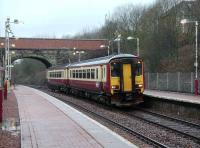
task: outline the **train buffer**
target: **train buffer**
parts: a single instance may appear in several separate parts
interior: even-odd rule
[[[133,147],[137,147],[128,141],[92,119],[82,113],[49,95],[35,89],[29,87],[23,86],[16,86],[18,87],[14,90],[18,103],[20,117],[21,131],[21,147],[24,148],[30,147],[49,148],[54,148],[56,147],[62,148],[88,147],[86,148],[95,147],[95,148],[102,147],[124,148]]]

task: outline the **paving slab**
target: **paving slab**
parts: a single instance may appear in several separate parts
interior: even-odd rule
[[[19,109],[20,120],[21,128],[21,147],[24,148],[81,148],[79,147],[88,148],[99,148],[103,147],[110,148],[123,148],[136,147],[136,146],[117,134],[107,128],[99,123],[80,112],[68,105],[47,94],[35,89],[24,86],[17,86],[14,91],[17,98]]]

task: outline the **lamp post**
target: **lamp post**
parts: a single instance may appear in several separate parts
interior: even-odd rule
[[[10,18],[7,18],[5,22],[5,57],[4,61],[5,73],[5,90],[6,90],[8,89],[6,88],[10,86],[10,83],[9,83],[11,80],[11,61],[10,46],[9,37],[11,33],[13,36],[13,33],[10,26],[11,23],[16,24],[20,23],[19,22],[16,18],[12,23],[10,20]],[[5,96],[7,96],[7,91],[6,91],[5,92]]]
[[[120,44],[121,38],[121,34],[118,34],[118,36],[114,41],[118,42],[117,43],[118,50],[118,54],[120,54]]]
[[[110,51],[110,45],[100,45],[100,48],[107,48],[107,54],[109,57]]]
[[[5,79],[7,80],[11,80],[11,65],[10,67],[11,63],[10,48],[9,38],[10,36],[8,35],[12,34],[13,36],[13,33],[10,27],[11,22],[12,23],[17,24],[20,22],[16,19],[15,18],[13,22],[10,21],[10,17],[9,19],[8,17],[5,23]]]
[[[196,37],[195,41],[196,43],[195,50],[195,64],[194,62],[195,70],[195,84],[194,82],[195,86],[195,95],[198,95],[198,21],[193,21],[186,19],[182,19],[181,21],[181,25],[182,23],[183,25],[187,23],[195,23],[195,28],[196,32],[195,30],[196,34],[195,32],[196,36]]]
[[[85,53],[85,51],[76,51],[73,53],[74,55],[78,54],[78,62],[80,62],[81,58],[81,54]]]
[[[3,42],[1,42],[0,45],[1,50],[1,54],[0,59],[1,57],[0,63],[1,65],[0,66],[2,66],[3,68],[4,64],[4,59],[3,48],[5,47]]]
[[[136,37],[135,38],[130,36],[126,38],[128,39],[126,40],[131,40],[136,39],[137,43],[137,55],[139,58],[140,53],[139,46],[139,39],[140,38]]]

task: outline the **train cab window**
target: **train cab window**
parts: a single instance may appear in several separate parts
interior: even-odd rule
[[[91,79],[95,79],[95,69],[91,69]]]
[[[90,69],[87,69],[87,79],[90,79]]]
[[[86,70],[83,70],[83,77],[85,80],[86,76]]]
[[[111,76],[114,77],[120,77],[120,63],[113,62],[115,63],[111,63]]]
[[[136,64],[136,68],[135,66],[136,70],[135,71],[136,76],[138,76],[142,75],[142,62],[138,61]]]
[[[98,79],[98,68],[96,68],[96,79]]]

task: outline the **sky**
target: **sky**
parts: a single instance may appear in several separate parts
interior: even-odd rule
[[[43,36],[60,38],[64,35],[70,35],[72,36],[83,31],[85,29],[90,29],[97,28],[103,25],[105,18],[106,14],[111,14],[118,6],[122,6],[127,4],[144,5],[149,5],[156,0],[0,0],[0,36],[4,36],[5,22],[8,17],[12,20],[17,19],[22,23],[18,24],[11,24],[12,31],[14,32],[15,36],[20,37],[38,37]]]

